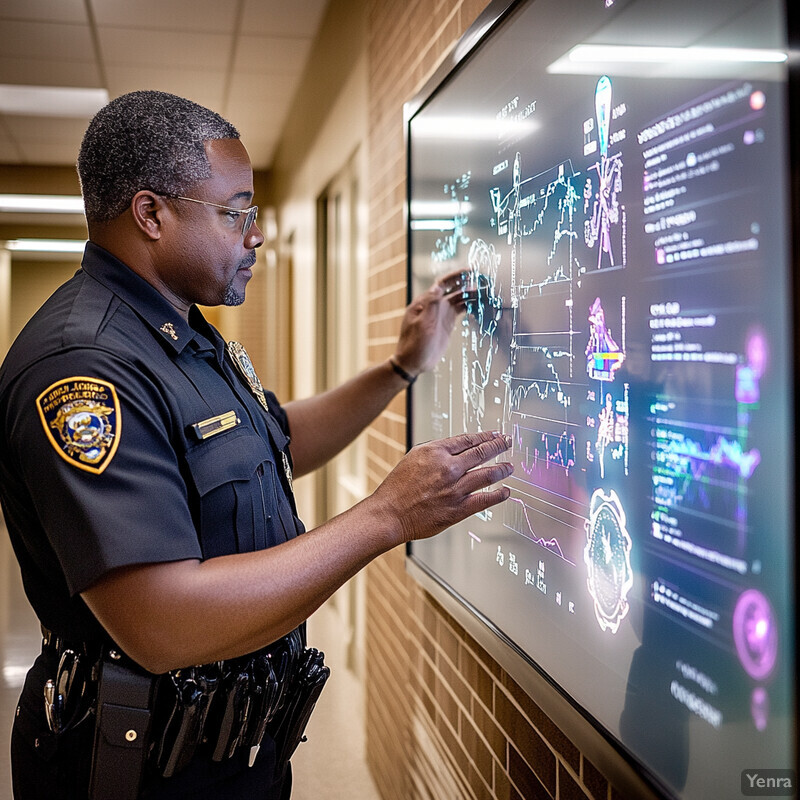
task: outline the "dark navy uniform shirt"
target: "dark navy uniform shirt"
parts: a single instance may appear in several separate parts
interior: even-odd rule
[[[194,307],[188,325],[160,293],[106,251],[89,242],[80,271],[48,300],[16,339],[0,371],[0,497],[27,594],[43,625],[68,640],[97,638],[103,634],[78,594],[112,569],[128,565],[205,558],[265,548],[291,539],[303,530],[292,501],[287,418],[269,391],[260,400],[226,348],[226,343]]]

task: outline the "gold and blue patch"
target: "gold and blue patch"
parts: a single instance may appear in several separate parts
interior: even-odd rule
[[[93,377],[75,376],[54,383],[38,396],[36,401],[37,409],[48,439],[56,451],[64,460],[80,469],[96,474],[102,473],[111,461],[118,447],[122,421],[119,401],[114,385]]]

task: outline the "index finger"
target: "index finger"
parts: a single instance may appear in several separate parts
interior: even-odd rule
[[[464,268],[452,271],[442,276],[436,280],[436,283],[443,288],[445,295],[459,290],[465,284],[468,279],[468,272]]]
[[[452,298],[477,299],[481,293],[489,288],[490,282],[489,278],[482,273],[477,273],[471,270],[461,270],[447,275],[438,280],[438,285],[442,287],[445,297],[452,302]]]
[[[451,455],[464,457],[466,471],[495,457],[511,447],[511,438],[500,431],[485,432],[465,433],[442,440],[442,444]]]

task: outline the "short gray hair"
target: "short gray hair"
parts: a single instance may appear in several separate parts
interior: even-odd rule
[[[100,110],[91,121],[84,135],[77,163],[87,222],[102,222],[114,219],[126,210],[135,194],[144,189],[168,195],[184,194],[196,182],[209,177],[210,169],[205,150],[205,141],[217,139],[239,139],[239,131],[217,113],[186,99],[160,91],[137,91],[117,97]]]

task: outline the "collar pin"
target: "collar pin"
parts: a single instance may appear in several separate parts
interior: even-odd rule
[[[170,322],[166,322],[161,326],[160,331],[169,336],[176,342],[179,338],[172,323]]]

